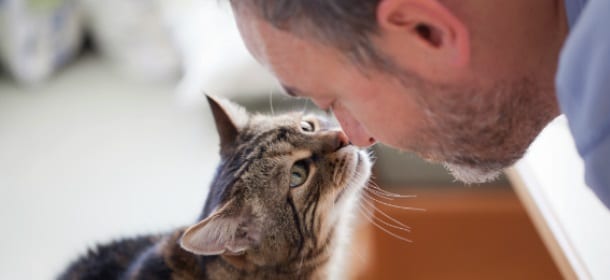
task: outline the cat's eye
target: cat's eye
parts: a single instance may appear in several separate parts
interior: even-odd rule
[[[306,132],[313,132],[315,130],[315,126],[313,122],[309,121],[302,120],[300,125],[302,130]]]
[[[297,187],[303,184],[304,184],[307,179],[309,172],[309,165],[305,160],[301,160],[296,162],[295,162],[290,171],[290,181],[289,186],[292,188]]]

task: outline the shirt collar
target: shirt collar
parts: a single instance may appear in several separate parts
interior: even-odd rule
[[[569,27],[572,28],[574,27],[587,1],[588,0],[565,0],[565,7],[567,14]]]

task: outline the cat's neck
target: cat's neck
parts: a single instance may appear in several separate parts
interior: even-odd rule
[[[288,263],[270,266],[259,266],[247,261],[245,256],[210,256],[206,257],[202,257],[205,268],[210,279],[303,279],[327,279],[328,271],[329,257],[322,260],[306,259],[302,261],[296,261]]]
[[[201,257],[201,263],[210,276],[213,275],[212,279],[218,277],[217,279],[234,279],[238,278],[253,279],[328,279],[328,271],[330,266],[331,254],[333,250],[331,246],[325,246],[317,250],[312,250],[281,264],[267,266],[254,264],[253,262],[248,260],[247,254],[236,256],[226,255]]]
[[[328,271],[330,267],[331,253],[334,247],[334,242],[329,239],[321,246],[310,247],[313,249],[303,251],[300,256],[292,258],[284,263],[268,266],[258,265],[249,260],[247,254],[235,256],[224,255],[206,256],[198,256],[186,251],[180,247],[179,240],[182,233],[182,229],[169,236],[162,243],[165,248],[161,249],[165,261],[178,275],[189,275],[194,271],[198,275],[197,279],[201,278],[208,279],[328,279]],[[206,277],[199,277],[203,274]]]

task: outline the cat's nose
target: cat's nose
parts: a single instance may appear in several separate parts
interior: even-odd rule
[[[321,134],[318,138],[320,142],[317,142],[322,146],[319,146],[321,152],[326,154],[333,153],[342,148],[351,144],[347,135],[341,130],[337,129],[338,130],[331,130],[321,131]]]
[[[339,130],[331,130],[333,131],[329,131],[329,133],[326,143],[327,141],[327,147],[328,151],[327,152],[331,153],[336,151],[346,146],[351,144],[347,136],[343,131]]]
[[[340,130],[336,132],[337,142],[337,149],[339,149],[343,147],[351,144],[348,137],[343,131]]]

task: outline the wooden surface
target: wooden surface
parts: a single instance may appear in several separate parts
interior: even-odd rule
[[[417,189],[409,192],[419,197],[392,202],[400,205],[426,208],[425,212],[408,211],[392,208],[378,203],[376,207],[412,227],[412,232],[403,236],[412,239],[412,243],[401,241],[364,222],[358,228],[351,254],[353,271],[360,273],[351,279],[561,279],[561,275],[515,194],[509,189],[485,189],[462,187],[452,187],[433,192]]]

